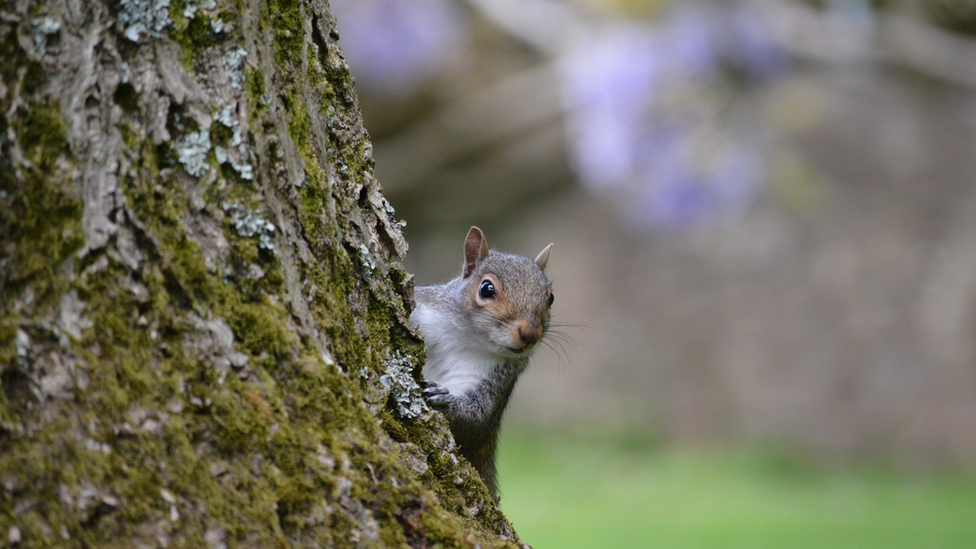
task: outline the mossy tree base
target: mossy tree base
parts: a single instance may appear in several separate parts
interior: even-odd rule
[[[523,547],[472,469],[457,457],[444,418],[424,407],[414,381],[423,359],[423,345],[407,323],[412,292],[410,278],[399,264],[407,245],[372,173],[371,148],[325,0],[192,0],[52,1],[16,0],[0,8],[0,401],[0,542],[20,547]]]

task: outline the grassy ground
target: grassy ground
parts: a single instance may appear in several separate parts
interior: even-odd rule
[[[922,475],[896,471],[892,468],[817,466],[765,452],[685,450],[668,448],[612,436],[563,438],[507,432],[503,439],[499,461],[502,507],[523,539],[537,549],[713,548],[772,549],[817,548],[885,549],[976,548],[976,473],[948,473]]]

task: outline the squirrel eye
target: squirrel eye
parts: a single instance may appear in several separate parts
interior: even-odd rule
[[[481,284],[479,292],[479,296],[484,299],[490,299],[495,297],[495,288],[492,282],[488,280],[484,280]]]
[[[554,293],[552,292],[551,291],[548,300],[548,306],[550,307],[553,305],[554,301]]]

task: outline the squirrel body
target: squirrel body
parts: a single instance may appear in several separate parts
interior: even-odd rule
[[[495,456],[501,419],[518,378],[528,365],[529,358],[547,331],[553,299],[552,286],[544,272],[552,245],[547,246],[534,260],[489,250],[484,234],[476,227],[471,227],[465,241],[462,274],[443,285],[416,287],[415,297],[418,305],[409,320],[421,330],[428,348],[426,364],[423,369],[425,395],[434,406],[445,413],[460,451],[474,466],[493,495],[497,493]]]

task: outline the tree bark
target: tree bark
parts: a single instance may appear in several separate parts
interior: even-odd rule
[[[523,546],[471,467],[458,459],[445,421],[426,407],[415,384],[425,349],[407,322],[412,299],[412,281],[399,262],[408,246],[373,174],[371,147],[325,0],[11,0],[0,6],[0,429],[0,542],[19,547],[492,547]]]

